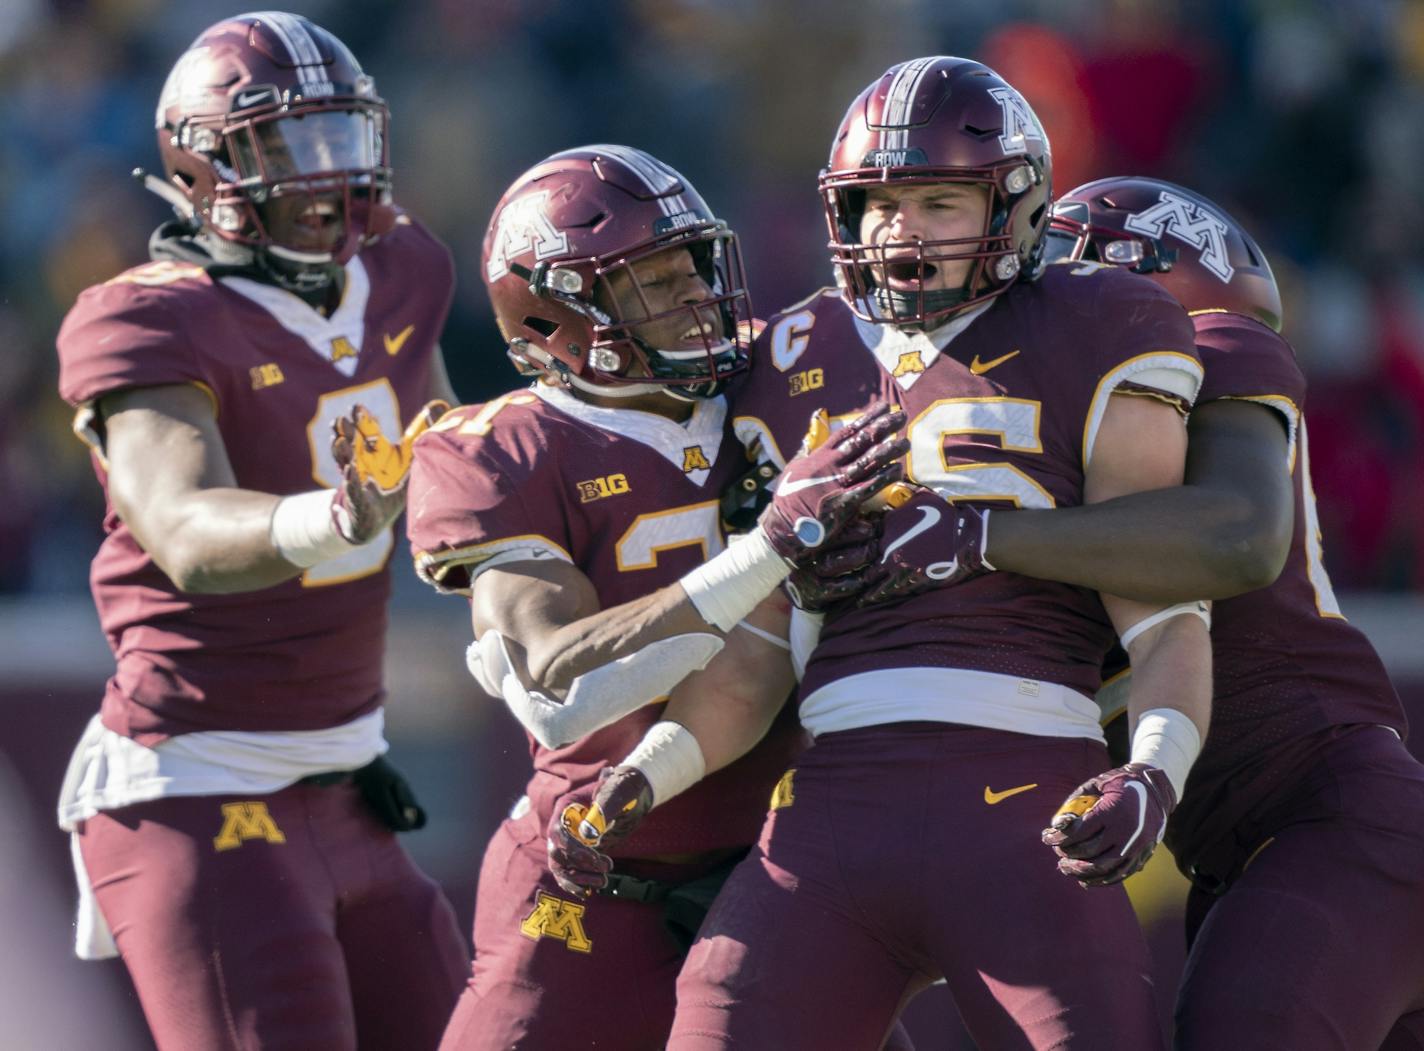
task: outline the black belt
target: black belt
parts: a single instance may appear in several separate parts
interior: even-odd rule
[[[616,873],[608,873],[608,883],[598,891],[599,894],[623,900],[651,903],[663,901],[676,889],[676,885],[656,880],[647,880]]]

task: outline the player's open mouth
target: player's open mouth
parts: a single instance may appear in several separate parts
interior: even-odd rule
[[[317,200],[298,214],[296,222],[302,228],[318,232],[324,231],[340,223],[340,219],[336,205],[332,201]]]
[[[918,258],[899,261],[891,260],[886,262],[884,269],[887,285],[892,288],[903,289],[915,288],[923,282],[927,283],[937,274],[937,268],[934,264],[926,262],[922,264]]]
[[[714,325],[709,321],[700,321],[679,335],[678,341],[685,344],[692,344],[702,348],[708,341],[715,338],[717,334]]]

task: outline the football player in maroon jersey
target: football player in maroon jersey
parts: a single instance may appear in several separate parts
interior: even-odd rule
[[[454,286],[449,252],[390,200],[386,107],[346,46],[300,16],[268,11],[226,19],[203,31],[172,69],[156,111],[164,174],[148,180],[181,214],[153,235],[150,261],[82,293],[58,336],[61,393],[74,407],[107,497],[106,536],[92,565],[93,594],[118,667],[67,772],[60,820],[72,833],[81,888],[80,955],[123,956],[160,1049],[434,1048],[457,997],[468,954],[448,902],[398,844],[393,832],[421,825],[424,814],[384,758],[382,665],[393,520],[402,508],[410,442],[449,391],[436,347]]]
[[[787,606],[777,587],[790,569],[856,514],[861,501],[898,475],[903,416],[881,407],[787,468],[788,481],[748,535],[726,545],[719,496],[749,465],[727,422],[724,383],[744,369],[751,319],[735,236],[679,173],[641,150],[599,144],[554,154],[518,178],[497,205],[484,245],[484,276],[511,358],[533,385],[448,415],[415,444],[409,529],[420,575],[441,590],[469,595],[477,641],[470,649],[470,669],[487,693],[502,698],[528,732],[534,771],[524,797],[484,853],[476,905],[473,973],[441,1046],[452,1049],[662,1048],[672,1021],[675,979],[685,951],[665,919],[694,928],[727,867],[753,844],[774,788],[801,742],[793,713],[774,724],[793,683],[785,646]],[[642,824],[629,836],[603,836],[596,801],[619,817],[635,810]],[[599,785],[599,773],[615,763],[621,774]],[[592,1012],[575,1006],[585,996],[599,1004]]]
[[[1306,385],[1289,345],[1280,335],[1282,304],[1267,259],[1251,236],[1218,205],[1183,187],[1153,179],[1120,177],[1091,182],[1064,195],[1055,206],[1049,245],[1053,256],[1127,268],[1157,281],[1189,310],[1206,375],[1191,418],[1186,486],[1053,513],[993,511],[985,554],[996,568],[1166,602],[1197,594],[1220,598],[1213,611],[1214,698],[1210,734],[1167,826],[1166,841],[1192,885],[1186,918],[1190,952],[1176,1009],[1178,1048],[1420,1048],[1424,1025],[1424,769],[1401,744],[1405,715],[1376,652],[1341,613],[1323,563],[1304,415]],[[1117,715],[1114,689],[1103,715]]]
[[[756,344],[751,375],[734,400],[734,428],[778,463],[795,443],[808,400],[837,416],[874,397],[901,405],[908,419],[908,477],[920,487],[885,516],[882,537],[824,550],[877,571],[868,601],[827,593],[813,571],[792,575],[801,603],[827,611],[800,685],[800,718],[816,739],[786,782],[753,854],[737,868],[710,912],[680,977],[671,1048],[876,1048],[907,999],[939,977],[947,981],[969,1030],[981,1047],[1161,1047],[1145,942],[1121,887],[1086,895],[1044,857],[1039,833],[1061,802],[1108,837],[1093,879],[1116,882],[1146,861],[1185,778],[1209,714],[1209,638],[1197,604],[1168,608],[1001,573],[916,593],[919,580],[952,578],[983,555],[958,526],[957,505],[1069,506],[1181,482],[1186,445],[1183,417],[1202,378],[1189,321],[1179,304],[1149,281],[1111,268],[1044,267],[1052,161],[1041,125],[1019,93],[982,64],[934,56],[894,65],[850,105],[821,178],[838,283],[772,318]],[[1093,700],[1104,655],[1120,632],[1136,665],[1134,762],[1111,771]]]

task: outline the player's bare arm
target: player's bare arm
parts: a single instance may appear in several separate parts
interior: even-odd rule
[[[1225,598],[1270,584],[1280,572],[1288,552],[1293,522],[1293,501],[1288,463],[1288,434],[1277,411],[1249,401],[1219,400],[1194,408],[1189,424],[1189,445],[1184,485],[1121,497],[1089,506],[1042,511],[993,511],[985,555],[994,568],[1091,588],[1154,602],[1176,602],[1199,598]]]
[[[303,572],[277,552],[270,538],[270,523],[280,497],[237,487],[208,395],[195,385],[176,385],[128,390],[105,396],[101,402],[110,490],[115,509],[149,555],[181,590],[195,592],[241,592],[275,585]]]
[[[1085,782],[1061,806],[1042,837],[1059,855],[1059,870],[1087,885],[1115,884],[1143,867],[1160,840],[1209,727],[1211,695],[1211,648],[1205,605],[1197,601],[1165,606],[1102,593],[1102,601],[1134,665],[1130,702],[1132,749],[1129,763]],[[1155,399],[1118,394],[1111,398],[1086,473],[1085,499],[1091,503],[1181,483],[1186,457],[1186,432],[1177,409]]]
[[[821,447],[793,458],[756,528],[683,578],[644,597],[600,610],[591,581],[573,566],[532,561],[490,567],[476,577],[472,590],[472,614],[477,640],[467,655],[471,671],[488,693],[502,697],[529,732],[547,747],[572,742],[665,695],[687,675],[702,668],[722,648],[723,638],[770,594],[798,562],[811,557],[853,519],[864,501],[901,475],[905,440],[893,436],[904,424],[903,414],[880,402]]]
[[[648,729],[641,741],[619,763],[605,768],[584,799],[569,803],[550,825],[547,844],[550,870],[564,891],[584,897],[605,886],[615,863],[604,851],[633,833],[650,811],[681,793],[703,778],[742,757],[764,737],[794,686],[788,642],[790,603],[776,591],[729,634],[725,647],[704,670],[689,675],[673,692],[661,720]]]
[[[433,401],[421,410],[399,442],[390,443],[360,407],[350,416],[333,421],[333,453],[344,478],[342,487],[283,497],[237,487],[209,395],[194,385],[180,384],[120,391],[100,399],[105,451],[115,509],[148,553],[182,591],[220,593],[249,591],[276,585],[329,558],[340,556],[377,536],[403,509],[410,444],[445,406]]]

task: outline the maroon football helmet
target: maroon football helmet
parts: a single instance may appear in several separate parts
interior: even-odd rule
[[[844,294],[858,317],[882,323],[932,325],[1004,291],[1019,278],[1033,280],[1040,271],[1051,189],[1050,144],[1036,116],[1021,95],[987,66],[957,57],[931,56],[893,65],[851,104],[835,136],[828,163],[819,180],[831,236],[830,251]],[[980,184],[990,191],[986,225],[980,237],[941,241],[893,242],[881,245],[862,244],[860,230],[867,190],[875,185],[945,183]],[[875,271],[883,273],[887,255],[916,263],[921,283],[942,263],[970,259],[974,264],[962,289],[903,293],[877,287]]]
[[[548,373],[567,386],[614,395],[659,390],[695,397],[712,396],[747,365],[751,312],[736,235],[714,215],[692,185],[675,170],[642,151],[625,146],[595,145],[556,153],[520,176],[497,204],[483,244],[482,269],[499,325],[517,369],[527,374]],[[711,296],[655,313],[633,268],[636,263],[671,248],[687,248]],[[634,327],[684,317],[692,337],[677,347],[651,347],[633,331]],[[619,310],[611,278],[630,286],[643,308],[630,312]]]
[[[1224,310],[1252,316],[1279,332],[1282,322],[1281,298],[1268,261],[1252,237],[1219,206],[1192,191],[1161,180],[1138,177],[1114,177],[1091,182],[1070,191],[1054,204],[1047,254],[1050,260],[1079,259],[1123,266],[1154,279],[1168,289],[1188,311]]]
[[[165,83],[156,114],[157,138],[168,184],[191,203],[194,220],[223,240],[267,252],[295,266],[344,263],[389,223],[388,109],[350,51],[336,37],[296,14],[261,12],[229,18],[204,30],[176,63]],[[279,199],[289,200],[283,211],[295,218],[288,232],[273,231],[271,205]]]

